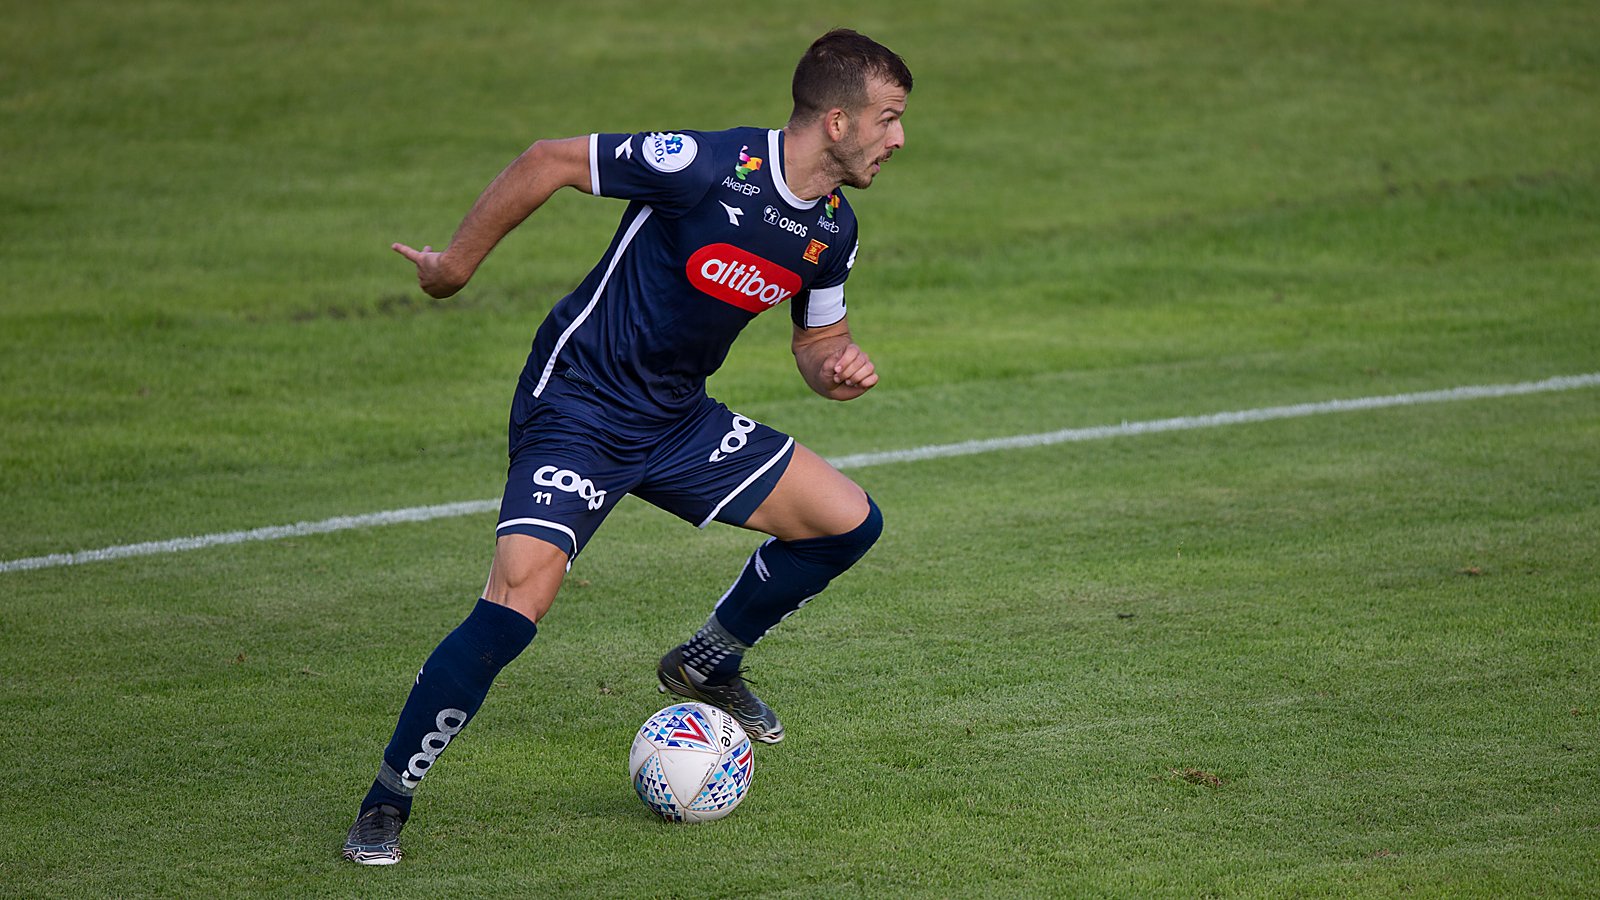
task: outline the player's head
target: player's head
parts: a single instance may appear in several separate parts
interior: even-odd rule
[[[818,38],[798,61],[792,84],[794,107],[790,120],[790,127],[821,127],[827,131],[831,142],[830,154],[842,183],[861,188],[869,186],[881,163],[905,142],[900,118],[914,79],[900,56],[870,38],[849,29],[835,29]]]
[[[888,48],[853,30],[840,28],[825,33],[810,46],[797,65],[792,84],[794,106],[790,121],[796,124],[810,123],[831,109],[856,110],[868,101],[868,80],[874,76],[910,93],[913,82],[912,74],[902,59]]]

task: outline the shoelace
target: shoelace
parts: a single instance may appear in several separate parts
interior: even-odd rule
[[[364,844],[382,844],[396,838],[400,830],[400,820],[398,815],[385,813],[381,807],[376,807],[360,816],[356,824],[355,835],[357,842]]]
[[[741,667],[724,681],[718,682],[707,681],[703,683],[708,687],[716,688],[733,687],[737,688],[740,685],[752,685],[758,683],[745,677],[748,669]]]

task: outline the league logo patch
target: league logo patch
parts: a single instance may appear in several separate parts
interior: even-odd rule
[[[697,142],[692,136],[675,133],[650,133],[645,137],[641,148],[646,162],[653,168],[664,173],[673,173],[683,170],[693,161],[697,153]]]

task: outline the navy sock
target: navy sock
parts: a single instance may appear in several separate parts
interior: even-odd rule
[[[744,651],[781,621],[827,587],[831,580],[857,562],[874,543],[882,532],[882,514],[870,497],[867,518],[853,530],[844,534],[794,541],[768,540],[751,555],[737,580],[719,602],[707,625],[691,641],[685,656],[691,655],[696,641],[705,642],[712,650],[708,655],[715,658],[709,670],[697,667],[704,675],[729,676],[736,673]]]
[[[415,789],[441,753],[477,712],[498,672],[527,647],[538,630],[533,622],[513,609],[480,599],[469,616],[436,647],[418,674],[385,752],[378,775],[361,806],[363,810],[384,802],[399,808],[403,817],[409,815]]]

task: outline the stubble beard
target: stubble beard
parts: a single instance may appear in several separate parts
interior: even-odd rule
[[[870,169],[873,162],[865,148],[851,144],[850,148],[830,151],[830,161],[839,183],[857,189],[869,188],[873,180],[873,174]]]

